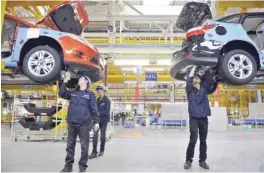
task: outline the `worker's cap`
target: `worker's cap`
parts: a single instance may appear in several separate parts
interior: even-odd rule
[[[97,85],[96,90],[104,90],[104,87],[102,86],[98,86]]]
[[[86,81],[87,80],[89,85],[90,83],[91,85],[91,81],[89,77],[85,75],[81,75],[79,78],[83,77],[83,79],[84,77]]]

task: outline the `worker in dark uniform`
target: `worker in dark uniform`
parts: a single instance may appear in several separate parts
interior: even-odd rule
[[[199,130],[200,147],[199,166],[205,169],[209,169],[209,165],[205,162],[207,158],[207,146],[206,142],[208,130],[208,119],[207,117],[211,115],[211,112],[209,104],[208,96],[207,96],[213,84],[213,79],[212,75],[208,69],[202,77],[195,73],[196,67],[193,67],[190,73],[186,83],[186,90],[187,94],[188,102],[189,117],[190,139],[186,154],[186,161],[184,165],[184,169],[189,169],[191,166],[193,160],[195,147],[197,141],[198,135]]]
[[[80,140],[81,146],[81,157],[79,161],[79,168],[80,172],[86,172],[88,159],[89,144],[89,140],[90,136],[89,133],[92,128],[92,126],[96,132],[99,127],[99,113],[97,107],[95,94],[89,90],[89,85],[90,87],[91,82],[88,76],[81,76],[78,82],[79,88],[73,91],[67,91],[66,84],[70,78],[69,72],[65,77],[64,75],[64,81],[61,85],[59,91],[59,96],[70,101],[67,118],[68,126],[68,132],[67,149],[66,147],[67,155],[65,161],[66,162],[65,166],[61,172],[72,172],[72,168],[74,161],[76,139],[78,135]]]
[[[98,136],[98,132],[97,130],[94,134],[93,143],[93,148],[92,152],[89,157],[91,159],[96,158],[98,153],[98,156],[103,156],[105,150],[106,132],[108,122],[110,122],[110,112],[111,102],[107,96],[105,95],[105,91],[103,86],[97,86],[96,89],[97,93],[99,96],[97,99],[97,104],[100,116],[100,121],[99,125],[100,133],[100,139],[101,143],[100,146],[100,150],[99,155],[97,150]]]

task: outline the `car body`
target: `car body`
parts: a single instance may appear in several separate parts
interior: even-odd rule
[[[177,21],[177,26],[186,31],[186,38],[180,50],[174,53],[170,70],[170,75],[174,78],[180,80],[185,80],[193,66],[204,67],[215,69],[215,75],[220,76],[224,82],[234,85],[243,85],[249,83],[255,78],[257,71],[264,71],[264,34],[262,29],[260,29],[264,22],[264,12],[254,13],[245,13],[237,14],[225,17],[218,20],[211,20],[212,16],[209,8],[207,4],[195,2],[188,2],[184,7]]]
[[[27,77],[37,83],[50,84],[57,80],[60,76],[60,72],[63,70],[72,72],[74,78],[81,74],[88,75],[93,82],[97,81],[103,78],[104,74],[104,62],[97,48],[86,41],[81,35],[83,27],[87,25],[89,21],[88,16],[81,1],[68,1],[54,7],[44,18],[35,25],[11,15],[5,13],[4,28],[3,26],[2,39],[1,60],[5,62],[6,68],[21,69]]]

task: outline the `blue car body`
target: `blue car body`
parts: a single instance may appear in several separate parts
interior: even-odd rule
[[[216,74],[222,66],[222,60],[231,50],[241,50],[247,52],[254,57],[251,67],[254,68],[251,75],[250,73],[247,79],[240,80],[239,78],[235,76],[233,81],[232,77],[227,78],[229,83],[232,83],[238,85],[245,84],[252,80],[255,76],[256,71],[264,71],[264,46],[260,46],[256,43],[264,44],[264,38],[263,33],[256,34],[255,29],[263,23],[264,23],[264,12],[254,13],[244,13],[233,15],[217,20],[212,20],[209,8],[206,4],[194,2],[191,2],[186,4],[178,19],[176,26],[186,31],[186,38],[180,50],[174,53],[171,66],[170,67],[170,75],[177,80],[186,80],[188,74],[193,66],[205,66],[216,69]],[[255,18],[256,25],[252,24],[254,27],[253,31],[247,31],[247,26],[243,26],[245,20]],[[254,35],[255,41],[250,37]],[[226,70],[222,69],[224,75]],[[196,13],[200,10],[201,14]],[[195,6],[195,10],[191,9]],[[225,75],[221,76],[221,77],[225,78]],[[255,61],[256,65],[254,66]]]
[[[1,60],[4,62],[5,62],[5,66],[8,68],[16,68],[18,65],[19,60],[23,46],[31,39],[38,38],[42,36],[48,37],[55,40],[60,40],[58,39],[67,35],[67,33],[53,30],[48,29],[36,28],[18,28],[17,34],[16,41],[14,45],[13,50],[9,57],[2,58]]]

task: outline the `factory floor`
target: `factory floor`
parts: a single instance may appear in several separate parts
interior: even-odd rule
[[[148,172],[180,172],[184,171],[183,166],[185,159],[185,153],[188,141],[188,130],[183,131],[179,130],[155,130],[140,128],[131,129],[117,128],[113,137],[107,144],[105,156],[93,160],[89,160],[89,167],[87,171],[92,172]],[[233,132],[209,132],[208,141],[208,163],[210,166],[210,172],[214,172],[218,171],[225,172],[264,172],[264,130],[252,131],[240,131]],[[64,164],[66,142],[60,142],[44,141],[40,142],[29,142],[21,141],[15,142],[9,139],[9,131],[7,127],[2,127],[2,172],[59,172],[62,168]],[[204,170],[198,166],[198,150],[199,144],[197,144],[195,157],[192,168],[187,172],[204,172]],[[80,156],[80,144],[78,143],[76,147],[76,161],[74,167],[74,171],[78,171],[77,163]]]

